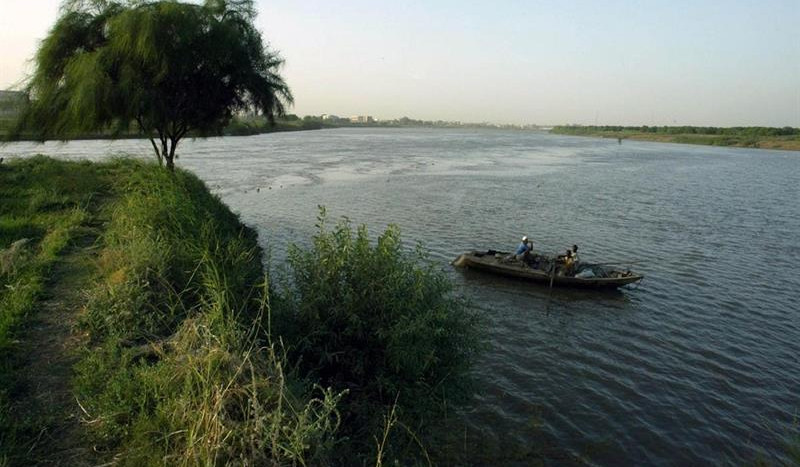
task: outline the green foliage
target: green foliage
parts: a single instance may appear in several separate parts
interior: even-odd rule
[[[87,322],[96,337],[111,335],[133,341],[161,338],[173,332],[176,324],[187,317],[197,304],[190,301],[202,286],[202,275],[197,271],[200,257],[213,254],[223,264],[234,260],[238,261],[235,275],[228,278],[231,296],[246,296],[251,285],[261,279],[260,261],[255,250],[242,248],[243,243],[254,243],[255,233],[241,226],[235,216],[215,197],[210,194],[200,180],[185,171],[171,174],[153,169],[151,165],[139,164],[139,169],[119,185],[122,195],[116,203],[105,237],[107,247],[101,256],[101,265],[116,269],[107,271],[108,285],[93,295]],[[176,298],[175,291],[188,291],[180,300]]]
[[[292,282],[279,294],[270,294],[254,232],[246,227],[196,177],[181,170],[170,173],[153,164],[122,160],[101,164],[60,162],[40,157],[0,165],[0,250],[6,251],[20,238],[31,238],[30,244],[15,252],[19,268],[2,273],[6,285],[32,274],[32,286],[2,288],[0,298],[22,304],[0,308],[0,318],[11,315],[9,337],[44,289],[49,267],[82,224],[103,225],[104,231],[92,270],[79,282],[85,284],[80,330],[88,336],[75,372],[74,389],[99,459],[128,465],[177,464],[320,465],[375,461],[385,464],[422,444],[415,434],[437,421],[445,406],[467,395],[467,371],[479,344],[477,318],[453,295],[447,280],[419,253],[405,254],[398,230],[390,228],[373,244],[363,226],[355,231],[345,221],[329,231],[322,220],[312,250],[291,250]],[[5,373],[0,371],[0,444],[13,447],[21,421],[8,418]],[[25,458],[1,449],[11,463]]]
[[[242,136],[259,134],[280,131],[291,131],[314,130],[333,126],[319,121],[300,120],[297,116],[292,115],[277,119],[273,123],[263,117],[234,117],[222,133],[227,136]]]
[[[4,456],[13,458],[26,438],[20,434],[30,430],[29,421],[9,418],[9,391],[15,384],[11,370],[11,357],[17,345],[16,332],[24,325],[26,317],[35,310],[37,301],[43,295],[52,266],[77,234],[80,227],[88,218],[87,210],[96,194],[106,188],[95,166],[85,163],[59,162],[41,156],[27,159],[7,161],[0,165],[0,263],[0,465]],[[41,431],[37,426],[35,436]]]
[[[11,332],[21,318],[31,310],[36,299],[41,293],[49,268],[87,217],[86,209],[95,194],[104,189],[94,167],[85,163],[61,163],[40,156],[28,159],[5,162],[0,167],[0,237],[0,352],[9,345]]]
[[[118,198],[113,207],[98,265],[98,278],[90,291],[83,322],[90,335],[90,344],[76,370],[76,395],[92,418],[89,424],[99,449],[127,465],[174,464],[190,465],[207,464],[289,465],[322,464],[332,448],[339,421],[337,407],[342,394],[308,384],[287,374],[284,351],[261,326],[271,311],[255,234],[244,226],[196,177],[180,170],[170,174],[151,164],[139,164],[136,171],[118,182]]]
[[[789,127],[778,128],[762,127],[731,127],[727,128],[679,126],[672,127],[644,126],[639,127],[625,126],[579,126],[557,126],[552,129],[552,133],[571,135],[604,137],[690,144],[765,148],[795,150],[800,150],[800,129]]]
[[[323,209],[312,248],[291,247],[289,261],[291,276],[281,301],[282,311],[275,320],[302,372],[321,381],[323,385],[350,391],[342,406],[343,418],[354,439],[367,440],[381,429],[382,415],[395,410],[400,421],[416,430],[425,422],[437,419],[450,403],[462,401],[469,383],[468,371],[480,344],[478,320],[461,299],[454,297],[449,280],[429,262],[418,248],[414,255],[404,252],[399,230],[391,225],[372,245],[364,225],[354,231],[349,222],[344,220],[328,231]],[[362,453],[374,448],[374,444],[354,448]]]
[[[779,128],[771,127],[705,127],[683,126],[589,126],[570,125],[572,126],[557,126],[553,128],[553,132],[564,134],[592,134],[600,132],[634,132],[673,135],[716,135],[745,137],[800,136],[800,128],[786,127]]]
[[[134,122],[151,141],[157,157],[172,168],[178,142],[189,132],[200,135],[219,134],[237,111],[253,110],[263,112],[269,121],[284,113],[284,104],[292,101],[291,92],[277,71],[283,62],[277,53],[268,50],[253,23],[255,14],[252,0],[208,0],[202,5],[170,1],[73,1],[66,3],[56,24],[42,43],[35,59],[36,68],[27,89],[31,102],[20,118],[16,134],[31,128],[42,139],[58,136],[64,138],[110,128],[118,132],[127,131]]]

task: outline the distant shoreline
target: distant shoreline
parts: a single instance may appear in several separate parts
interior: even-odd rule
[[[550,129],[540,128],[513,128],[475,125],[445,126],[418,124],[394,124],[378,122],[363,124],[333,124],[316,120],[306,121],[297,119],[292,121],[278,121],[273,127],[264,122],[235,120],[218,135],[187,135],[190,138],[252,136],[261,134],[346,128],[420,129],[484,129],[544,132],[557,135],[578,136],[622,140],[627,139],[639,141],[713,146],[800,151],[800,129],[787,127],[783,128],[753,127],[720,128],[714,127],[629,127],[607,126],[555,126]],[[25,135],[13,140],[7,140],[4,125],[0,125],[0,144],[15,142],[76,141],[95,140],[117,140],[148,139],[145,135],[133,132],[114,135],[108,133],[88,134],[58,138],[49,138],[43,141],[32,135]]]
[[[715,146],[800,151],[800,130],[793,128],[771,128],[753,127],[731,128],[697,127],[634,127],[556,126],[549,132],[553,134],[616,139],[621,140],[626,139],[655,142]]]
[[[148,140],[147,136],[140,133],[133,132],[114,135],[107,133],[89,134],[61,137],[49,137],[45,141],[30,134],[22,135],[18,138],[9,140],[1,124],[0,126],[0,144],[18,142],[34,142],[61,141],[65,142],[74,141],[99,140]],[[305,125],[286,125],[278,123],[275,127],[259,128],[227,128],[220,134],[198,135],[189,134],[186,138],[226,137],[251,136],[260,134],[284,132],[307,131],[333,128],[329,126]]]
[[[189,133],[187,138],[226,137],[253,136],[262,134],[344,128],[418,129],[448,130],[459,129],[469,130],[480,129],[516,131],[536,131],[545,132],[548,130],[535,127],[524,127],[509,125],[471,124],[456,125],[438,124],[428,124],[416,121],[408,124],[401,124],[390,122],[353,123],[332,123],[321,121],[317,119],[278,121],[272,126],[258,119],[235,119],[219,134],[202,135]],[[26,142],[105,140],[129,140],[138,139],[147,140],[147,136],[134,131],[115,134],[108,132],[103,133],[74,135],[58,137],[54,136],[43,140],[31,134],[25,134],[11,140],[7,139],[11,126],[10,121],[0,121],[0,143]]]

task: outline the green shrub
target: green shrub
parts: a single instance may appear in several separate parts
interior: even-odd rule
[[[461,400],[467,393],[469,364],[479,345],[477,319],[452,292],[449,282],[420,254],[405,254],[398,230],[390,227],[373,246],[364,227],[354,231],[345,221],[329,232],[322,221],[312,250],[291,249],[291,285],[271,297],[254,231],[245,227],[195,176],[179,170],[172,174],[154,165],[124,159],[102,164],[71,163],[35,158],[13,162],[0,171],[2,262],[0,300],[0,347],[43,290],[49,267],[80,228],[104,222],[95,268],[80,322],[89,337],[75,370],[74,389],[99,459],[125,465],[177,464],[318,465],[381,462],[408,447],[393,441],[421,443],[413,433],[437,419],[447,404]],[[14,445],[19,422],[8,418],[5,380],[0,382],[0,446]],[[16,453],[0,449],[0,463],[17,461]],[[280,340],[273,340],[271,326],[286,338],[288,353]],[[6,250],[22,237],[32,239],[24,247]],[[272,320],[270,300],[281,306]]]
[[[321,464],[331,450],[339,421],[337,407],[341,394],[309,384],[287,373],[284,353],[260,324],[271,311],[255,233],[245,227],[195,176],[179,170],[171,174],[152,164],[140,164],[136,171],[121,179],[98,264],[99,277],[90,293],[83,322],[90,334],[90,344],[76,369],[75,385],[99,447],[123,465],[180,464],[304,465],[310,463]]]
[[[88,352],[77,368],[76,384],[78,396],[94,419],[89,420],[100,447],[117,455],[122,465],[192,465],[215,464],[262,465],[289,465],[322,464],[331,450],[339,420],[336,407],[341,395],[318,387],[313,398],[306,387],[290,378],[284,371],[286,360],[279,346],[270,342],[262,343],[232,319],[234,312],[224,303],[209,301],[204,309],[192,318],[184,320],[168,341],[132,347],[114,338]]]
[[[414,254],[405,253],[398,228],[391,226],[372,244],[363,225],[354,230],[346,218],[329,231],[326,227],[324,207],[319,218],[319,230],[313,239],[313,248],[291,247],[289,257],[290,274],[276,310],[276,325],[288,344],[290,357],[309,378],[321,380],[322,385],[350,391],[341,408],[351,438],[367,441],[381,429],[382,417],[391,411],[406,426],[416,431],[426,422],[437,420],[448,404],[463,401],[469,386],[468,370],[480,345],[478,318],[462,300],[453,295],[451,285],[443,273],[435,268],[418,248]],[[374,448],[374,444],[364,444],[359,450],[363,452]]]

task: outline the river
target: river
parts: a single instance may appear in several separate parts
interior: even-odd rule
[[[691,465],[750,462],[759,457],[774,462],[784,462],[784,441],[797,432],[800,403],[800,249],[800,153],[609,140],[492,130],[338,129],[183,142],[177,164],[195,172],[247,223],[257,228],[274,266],[281,263],[287,243],[309,244],[319,205],[325,205],[331,217],[346,216],[378,233],[390,222],[399,225],[410,248],[419,242],[487,320],[489,348],[476,366],[478,393],[463,415],[465,452],[480,444],[482,453],[469,454],[476,464],[524,465],[542,456],[557,464],[579,458],[594,464]],[[639,287],[611,293],[554,290],[449,267],[449,262],[460,252],[477,249],[514,249],[523,233],[533,238],[535,250],[556,253],[578,243],[583,262],[621,261],[646,277]],[[145,142],[129,140],[37,144],[17,143],[0,147],[0,158],[41,153],[59,157],[100,159],[121,154],[152,157]]]

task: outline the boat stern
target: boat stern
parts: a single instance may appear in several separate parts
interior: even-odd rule
[[[468,260],[466,254],[460,254],[456,259],[451,262],[452,265],[459,268],[466,267],[468,264]]]

